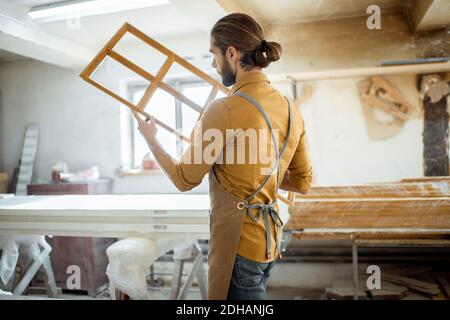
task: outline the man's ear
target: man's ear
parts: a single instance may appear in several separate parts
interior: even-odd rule
[[[233,46],[229,46],[231,47],[228,47],[226,53],[228,60],[234,63],[238,57],[238,51]]]

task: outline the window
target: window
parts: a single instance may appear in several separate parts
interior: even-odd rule
[[[145,111],[156,117],[165,123],[181,132],[186,136],[189,137],[200,115],[198,112],[183,104],[165,91],[158,89],[155,93]],[[201,106],[207,98],[211,90],[211,86],[203,82],[184,80],[179,80],[169,83],[179,91]],[[150,152],[147,144],[137,128],[137,121],[130,112],[130,116],[132,119],[131,149],[132,157],[131,161],[133,167],[140,167],[143,157]],[[164,146],[165,150],[175,158],[179,158],[187,148],[188,144],[162,128],[158,127],[157,137],[160,143]],[[146,85],[131,85],[129,89],[130,96],[133,103],[137,103],[142,96],[146,88]],[[225,96],[220,91],[216,98]]]

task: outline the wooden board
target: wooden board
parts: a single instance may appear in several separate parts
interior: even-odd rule
[[[353,287],[349,286],[347,287],[334,287],[326,288],[325,292],[328,299],[343,300],[353,300],[354,298],[354,291]],[[367,293],[363,290],[358,290],[358,299],[361,300],[367,300],[368,298]]]
[[[301,201],[296,201],[289,209],[291,216],[285,228],[290,229],[325,228],[431,228],[450,229],[450,197],[438,197],[436,198],[398,198],[388,199],[384,198],[376,199],[372,198],[368,199],[353,198],[341,199],[323,199],[319,200],[311,199],[304,199]]]
[[[401,180],[402,183],[406,183],[425,182],[446,182],[450,184],[450,176],[431,176],[433,177],[428,177],[410,178],[406,178]]]
[[[439,286],[433,283],[418,280],[411,278],[399,276],[383,272],[381,276],[383,280],[408,287],[410,289],[428,294],[432,295],[436,295],[441,293]]]
[[[401,290],[397,290],[388,288],[385,289],[381,288],[383,289],[373,290],[367,290],[367,292],[369,296],[372,300],[399,300],[405,297],[408,293],[408,292],[407,288],[402,288]]]
[[[307,194],[302,194],[296,193],[294,198],[300,201],[302,199],[347,198],[388,198],[411,197],[437,197],[450,196],[450,182],[441,181],[431,182],[427,182],[406,183],[374,184],[347,186],[314,186],[309,189]]]
[[[309,235],[316,236],[329,235],[335,231],[343,239],[342,234],[350,234],[352,229],[356,234],[373,234],[378,229],[380,234],[395,234],[400,229],[405,234],[434,234],[433,230],[450,231],[450,181],[446,177],[407,179],[403,182],[379,183],[351,186],[324,186],[312,187],[307,195],[297,194],[289,196],[293,203],[289,208],[291,217],[284,229],[299,230],[303,233],[308,229]]]

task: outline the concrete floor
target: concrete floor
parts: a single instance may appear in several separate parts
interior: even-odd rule
[[[345,282],[347,286],[352,287],[352,265],[348,258],[328,261],[308,261],[305,257],[278,262],[272,270],[268,282],[268,298],[276,300],[281,299],[315,300],[326,299],[325,289]],[[381,271],[391,272],[407,269],[418,270],[424,267],[432,267],[432,273],[415,275],[414,279],[435,282],[437,272],[441,272],[440,276],[444,276],[450,283],[450,260],[437,262],[420,258],[419,262],[379,262],[375,259],[370,261],[361,261],[359,267],[360,285],[365,285],[368,275],[366,271],[368,265],[376,264],[380,266]],[[149,285],[149,299],[160,300],[170,299],[170,284],[175,264],[171,261],[157,261],[153,266],[155,279],[160,280],[162,287],[155,285]],[[62,299],[110,299],[108,285],[99,288],[97,297],[89,297],[82,292],[78,294],[71,291],[63,291]],[[403,299],[412,300],[430,299],[428,295],[411,292]],[[188,291],[187,299],[201,299],[200,292],[195,286]],[[190,270],[192,263],[186,263],[183,273],[183,282]],[[41,294],[34,297],[46,297]],[[393,261],[399,260],[395,256]],[[382,287],[386,285],[382,281]],[[444,297],[434,297],[439,299]],[[207,269],[207,263],[204,268]]]

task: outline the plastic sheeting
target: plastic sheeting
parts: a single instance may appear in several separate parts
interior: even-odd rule
[[[110,282],[110,293],[112,298],[115,299],[115,289],[119,290],[135,300],[143,300],[148,299],[147,286],[146,278],[150,272],[149,268],[156,260],[160,256],[173,249],[175,253],[175,258],[180,258],[190,254],[189,249],[194,242],[192,239],[181,239],[175,240],[135,238],[127,238],[119,241],[110,246],[107,250],[107,254],[109,261],[106,273]]]
[[[39,256],[41,251],[39,245],[45,246],[48,245],[45,240],[45,236],[28,236],[24,235],[16,236],[4,236],[0,236],[0,249],[3,251],[0,259],[0,278],[5,286],[10,281],[14,273],[19,256],[19,249],[29,260]]]
[[[12,293],[7,291],[4,291],[0,289],[0,295],[12,295]]]

